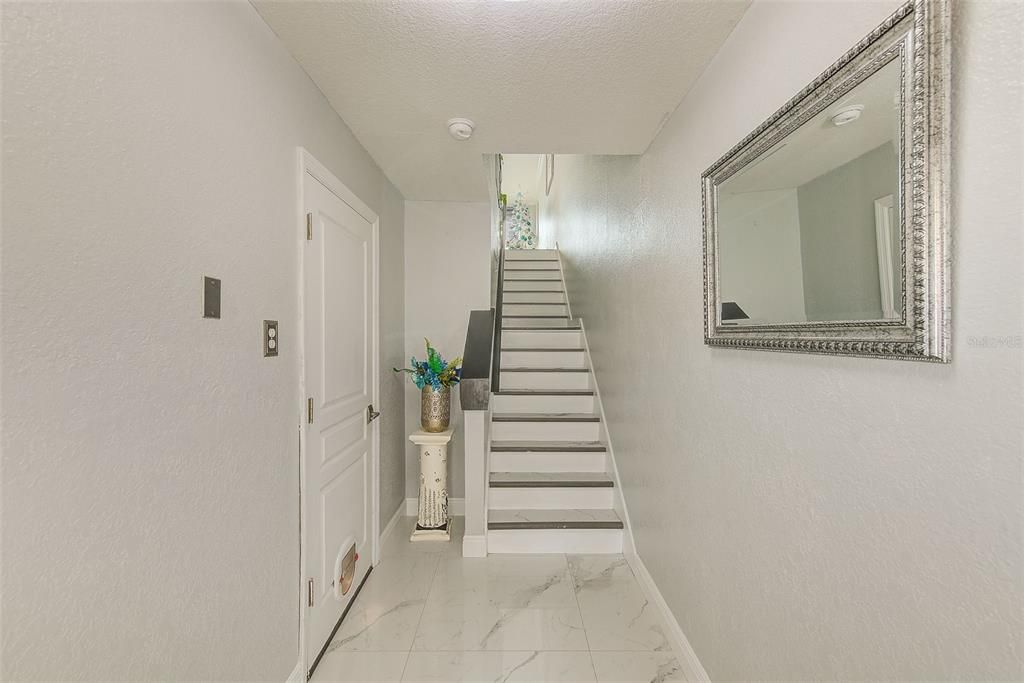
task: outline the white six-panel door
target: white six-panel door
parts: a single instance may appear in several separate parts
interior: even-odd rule
[[[374,439],[366,408],[374,401],[374,290],[375,280],[374,225],[307,171],[303,173],[303,199],[312,229],[303,246],[303,329],[304,389],[307,397],[303,459],[304,499],[304,574],[309,594],[304,595],[306,670],[310,669],[370,566],[373,550],[373,523]],[[340,591],[339,560],[354,543],[359,556],[352,585],[343,596]]]

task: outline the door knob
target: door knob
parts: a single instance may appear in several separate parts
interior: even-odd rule
[[[372,404],[367,405],[367,424],[371,423],[375,419],[380,416],[381,413],[379,411],[375,411]]]

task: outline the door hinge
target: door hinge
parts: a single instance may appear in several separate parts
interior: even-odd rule
[[[309,607],[314,607],[314,579],[309,577],[307,585],[308,586],[307,595],[307,603]]]
[[[375,419],[380,416],[381,413],[379,411],[375,411],[372,404],[367,405],[367,424],[371,423]]]
[[[307,420],[308,424],[313,424],[314,419],[314,415],[313,398],[311,397],[307,399]]]
[[[313,238],[312,231],[313,233],[313,218],[312,213],[306,213],[306,240],[312,240]]]

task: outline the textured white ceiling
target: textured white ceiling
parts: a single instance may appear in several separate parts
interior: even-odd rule
[[[641,154],[747,8],[750,0],[571,0],[566,2],[485,0],[476,2],[441,0],[426,2],[296,2],[254,0],[254,5],[303,66],[375,160],[408,200],[486,200],[481,153],[560,153]],[[478,127],[471,141],[458,143],[447,135],[446,121],[455,116],[474,119]]]

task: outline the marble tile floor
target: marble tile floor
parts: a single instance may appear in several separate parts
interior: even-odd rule
[[[622,555],[493,555],[483,558],[461,557],[462,519],[455,518],[451,543],[409,543],[414,518],[404,518],[385,542],[380,563],[374,570],[313,675],[312,683],[400,681],[577,682],[661,682],[685,680],[666,635],[667,631],[655,607],[647,601]]]

